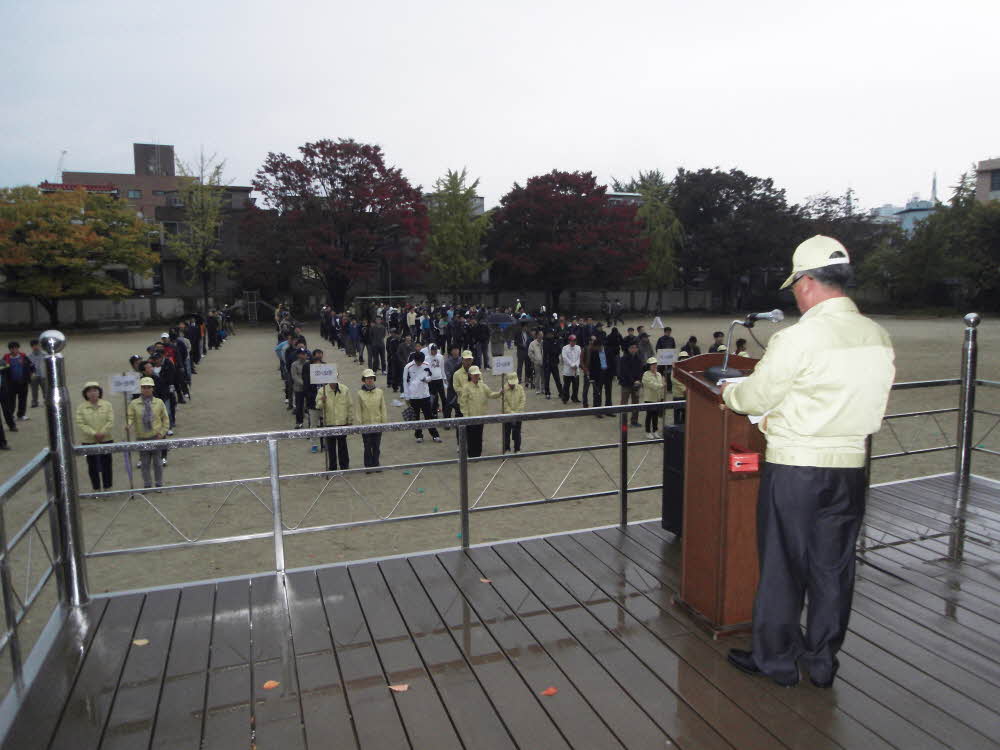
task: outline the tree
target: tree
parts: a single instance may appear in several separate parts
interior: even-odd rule
[[[475,282],[490,264],[482,258],[482,240],[489,223],[489,214],[475,216],[473,212],[479,179],[468,185],[466,168],[459,172],[448,170],[445,176],[435,182],[435,192],[428,197],[428,214],[430,230],[423,258],[442,288],[452,290],[455,295],[462,286]]]
[[[387,254],[406,253],[415,258],[421,251],[428,231],[427,212],[418,189],[413,188],[398,168],[387,166],[380,146],[359,143],[350,138],[307,143],[299,148],[300,158],[270,152],[256,175],[252,186],[262,194],[266,206],[275,210],[300,250],[304,272],[317,278],[326,289],[328,300],[336,309],[343,309],[348,292],[356,281],[375,275]]]
[[[788,266],[787,250],[807,235],[798,210],[787,204],[784,191],[775,187],[771,179],[752,176],[736,169],[726,172],[707,168],[692,172],[680,168],[671,185],[671,203],[684,231],[684,242],[678,260],[678,269],[686,289],[702,275],[718,284],[725,308],[741,307],[743,299],[750,291],[750,274],[752,270]]]
[[[551,298],[551,308],[558,308],[561,291],[579,283],[598,282],[603,284],[628,278],[644,269],[639,227],[635,220],[635,206],[608,206],[605,186],[598,185],[592,173],[553,171],[547,174],[530,178],[524,186],[517,184],[502,199],[493,219],[487,243],[500,282],[515,286],[530,284],[546,289]]]
[[[82,189],[74,192],[44,194],[32,187],[0,188],[0,268],[4,287],[11,292],[34,297],[48,311],[52,325],[58,325],[58,302],[62,299],[86,295],[122,298],[130,295],[132,290],[106,270],[108,266],[117,266],[135,274],[147,275],[158,261],[157,255],[150,250],[148,228],[128,205],[111,196],[85,193]]]
[[[849,189],[841,196],[832,196],[826,193],[811,197],[801,208],[801,213],[810,234],[820,234],[836,238],[847,247],[853,264],[858,267],[862,266],[866,258],[877,249],[890,246],[903,240],[902,231],[896,223],[877,223],[872,213],[859,210],[853,191]]]
[[[957,306],[974,303],[996,309],[1000,290],[1000,204],[995,202],[981,203],[975,199],[975,173],[962,174],[949,203],[917,224],[912,236],[904,242],[883,246],[866,260],[860,272],[863,282],[881,287],[895,304],[923,306]]]
[[[209,285],[213,273],[228,269],[228,263],[223,259],[219,243],[222,218],[222,207],[226,194],[223,178],[224,161],[216,162],[214,155],[206,159],[202,152],[194,169],[178,159],[178,196],[184,207],[184,220],[177,233],[167,236],[167,246],[181,262],[189,283],[200,280],[202,288],[204,310],[208,311]]]
[[[615,192],[632,193],[644,193],[651,192],[662,194],[669,191],[670,183],[660,170],[653,169],[646,172],[640,171],[637,177],[633,177],[627,182],[622,182],[612,177],[612,185]]]

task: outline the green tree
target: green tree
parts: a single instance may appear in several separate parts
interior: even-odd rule
[[[158,260],[157,255],[150,250],[148,228],[128,205],[111,196],[83,192],[44,194],[30,186],[0,189],[0,274],[4,288],[11,292],[35,298],[48,311],[52,325],[58,325],[58,302],[62,299],[87,295],[121,298],[129,296],[133,290],[109,273],[108,266],[117,266],[135,274],[148,275]]]
[[[615,192],[634,193],[646,193],[651,191],[661,195],[669,191],[670,183],[659,169],[653,169],[645,172],[640,170],[638,175],[625,182],[612,178],[612,187]]]
[[[663,310],[663,288],[671,288],[677,276],[677,258],[683,244],[684,236],[683,228],[670,203],[670,187],[657,170],[641,174],[638,181],[632,181],[635,189],[627,192],[639,192],[642,198],[636,213],[636,220],[640,225],[640,241],[646,256],[643,277],[646,283],[645,309],[649,309],[649,300],[652,288],[657,288],[657,310]]]
[[[490,264],[482,258],[482,241],[489,224],[489,214],[474,215],[473,211],[479,179],[467,185],[467,172],[464,168],[460,173],[450,170],[435,182],[433,193],[427,197],[429,224],[430,228],[424,252],[424,260],[440,285],[456,294],[461,287],[475,282]]]
[[[223,180],[224,161],[216,161],[214,155],[206,159],[203,152],[194,168],[177,159],[179,173],[177,194],[184,208],[184,219],[177,233],[167,236],[167,247],[181,262],[189,283],[201,281],[204,311],[208,310],[209,286],[214,273],[227,270],[229,265],[222,255],[220,244],[220,233],[226,189]]]

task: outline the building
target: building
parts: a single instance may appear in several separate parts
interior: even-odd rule
[[[979,162],[977,167],[976,192],[976,199],[982,202],[994,200],[1000,200],[1000,157]]]
[[[911,236],[915,231],[917,224],[935,212],[938,208],[940,204],[936,201],[921,200],[916,194],[907,203],[905,208],[895,214],[893,218],[897,219],[901,227],[907,236]]]
[[[139,217],[151,225],[151,247],[161,255],[161,262],[150,279],[133,278],[129,284],[136,292],[185,298],[193,309],[203,296],[199,279],[189,283],[182,264],[171,252],[166,242],[166,237],[181,230],[184,220],[184,207],[178,192],[179,179],[175,171],[175,154],[173,145],[135,143],[133,147],[134,172],[128,173],[66,171],[62,172],[62,184],[42,183],[39,189],[75,189],[80,186],[92,191],[98,189],[116,195],[134,207]],[[241,257],[239,239],[242,216],[252,203],[250,186],[226,186],[220,240],[222,255],[234,262]],[[211,280],[212,292],[217,304],[230,301],[238,291],[237,284],[224,273],[216,273]]]
[[[606,197],[607,203],[612,206],[633,205],[641,205],[643,201],[641,193],[618,192],[612,191],[606,191]]]

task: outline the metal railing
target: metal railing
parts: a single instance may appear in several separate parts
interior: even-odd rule
[[[244,487],[267,483],[270,494],[270,504],[250,488],[251,492],[272,516],[273,529],[269,531],[209,538],[185,535],[176,525],[170,525],[183,541],[97,551],[93,546],[84,557],[100,557],[191,548],[204,545],[236,543],[273,538],[275,571],[285,570],[284,537],[407,521],[460,517],[458,534],[463,548],[470,546],[470,518],[472,514],[615,496],[619,496],[619,524],[624,527],[628,522],[628,494],[662,489],[662,484],[629,486],[639,468],[629,472],[629,448],[663,445],[661,439],[628,441],[629,416],[642,412],[686,407],[686,401],[667,402],[513,414],[321,428],[79,446],[74,451],[83,456],[113,453],[135,454],[139,452],[263,443],[267,447],[268,475],[140,489],[127,489],[79,494],[83,498],[141,497],[159,512],[146,495],[153,493],[220,487]],[[352,476],[371,471],[371,467],[284,474],[280,472],[280,444],[284,441],[305,441],[371,433],[405,432],[433,428],[455,428],[459,455],[455,458],[377,466],[380,471],[418,469],[407,490],[426,467],[457,467],[459,508],[395,516],[401,497],[390,514],[360,520],[304,526],[287,524],[282,507],[282,481],[316,477],[345,480],[356,495],[362,494],[348,481]],[[597,416],[618,416],[618,442],[473,457],[468,454],[467,430],[472,426],[565,419],[593,418]],[[541,496],[536,499],[480,506],[479,502],[506,464],[532,458],[570,454],[581,454],[551,492],[542,491],[535,482],[525,475]],[[565,495],[558,494],[584,454],[617,449],[619,455],[617,480],[598,462],[615,488]],[[470,502],[469,465],[498,461],[500,465],[474,502]],[[322,495],[321,491],[306,516]]]

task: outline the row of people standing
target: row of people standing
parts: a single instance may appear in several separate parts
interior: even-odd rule
[[[151,441],[172,436],[177,425],[178,407],[192,399],[191,388],[193,377],[198,374],[197,366],[213,347],[209,342],[213,340],[208,334],[212,329],[205,318],[198,314],[183,317],[177,325],[162,333],[159,340],[146,347],[146,355],[133,354],[129,358],[129,368],[139,376],[139,390],[132,395],[126,409],[126,440]],[[77,437],[83,445],[115,442],[114,425],[114,407],[104,397],[103,387],[96,381],[89,381],[83,386],[82,399],[74,414]],[[138,463],[144,488],[159,487],[163,485],[163,470],[167,465],[167,450],[148,450],[140,452]],[[112,453],[87,456],[88,473],[93,491],[112,489],[113,484]]]

